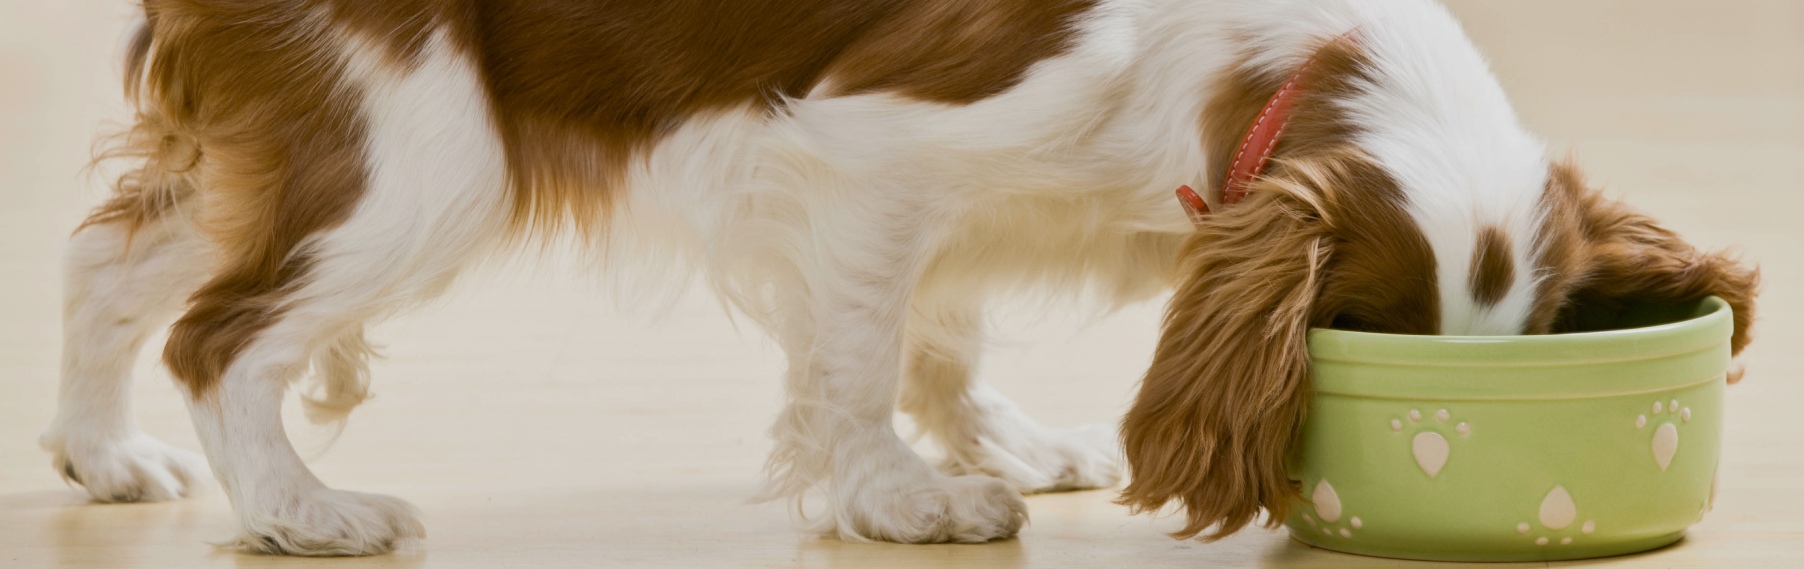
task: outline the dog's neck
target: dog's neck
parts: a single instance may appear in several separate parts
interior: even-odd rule
[[[1290,123],[1292,110],[1298,98],[1310,88],[1311,76],[1322,50],[1319,49],[1291,73],[1285,81],[1270,96],[1246,130],[1227,165],[1227,173],[1220,186],[1220,201],[1223,206],[1231,206],[1242,200],[1250,190],[1253,181],[1264,174]],[[1211,211],[1206,201],[1189,186],[1179,186],[1176,193],[1181,205],[1193,222],[1200,223],[1202,218]],[[1358,29],[1354,29],[1332,40],[1330,44],[1341,42],[1357,42]]]

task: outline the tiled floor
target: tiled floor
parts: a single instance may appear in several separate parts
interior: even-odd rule
[[[798,536],[781,505],[748,505],[768,443],[762,432],[779,404],[778,352],[754,330],[736,332],[707,295],[691,295],[663,310],[639,299],[610,300],[599,278],[579,276],[572,262],[509,265],[469,280],[448,300],[379,328],[389,358],[375,365],[377,398],[359,411],[335,446],[312,462],[320,477],[338,487],[397,494],[423,508],[431,536],[420,548],[390,557],[319,561],[237,555],[207,546],[231,532],[230,509],[216,489],[182,503],[96,506],[57,479],[34,440],[51,418],[58,355],[59,250],[85,208],[99,197],[98,183],[79,177],[93,133],[124,116],[115,80],[120,30],[130,7],[122,0],[0,0],[0,567],[226,567],[307,566],[460,567],[745,566],[1418,567],[1424,564],[1339,555],[1298,545],[1276,532],[1248,531],[1214,544],[1172,541],[1162,535],[1174,522],[1129,516],[1104,491],[1030,497],[1033,523],[1015,540],[966,547],[847,544]],[[1525,120],[1557,147],[1572,148],[1596,178],[1705,246],[1741,246],[1766,269],[1763,314],[1746,381],[1732,389],[1719,506],[1683,543],[1663,551],[1599,562],[1603,567],[1804,567],[1804,355],[1804,308],[1800,304],[1804,195],[1804,3],[1788,0],[1518,0],[1453,2],[1495,64]],[[1147,304],[1105,316],[1049,314],[1020,307],[997,312],[1003,332],[982,373],[1043,420],[1059,426],[1117,419],[1151,350],[1159,306]],[[140,366],[139,413],[148,431],[179,446],[198,449],[180,398],[148,356]],[[318,449],[328,434],[295,426],[300,447]]]

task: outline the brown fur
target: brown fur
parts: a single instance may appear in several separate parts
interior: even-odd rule
[[[1529,333],[1556,332],[1574,327],[1579,311],[1612,311],[1631,304],[1690,302],[1712,295],[1723,298],[1733,308],[1734,326],[1730,350],[1738,355],[1750,342],[1760,275],[1757,268],[1745,265],[1725,252],[1700,252],[1652,219],[1586,185],[1581,173],[1570,162],[1553,165],[1544,197],[1549,216],[1540,241],[1540,263],[1549,277],[1541,283]]]
[[[1184,508],[1188,524],[1173,536],[1213,539],[1233,533],[1255,520],[1262,508],[1272,512],[1267,524],[1279,523],[1300,494],[1285,465],[1295,443],[1309,395],[1306,336],[1310,327],[1334,325],[1393,332],[1431,334],[1439,331],[1433,252],[1409,218],[1397,181],[1351,146],[1352,125],[1328,102],[1351,93],[1365,80],[1365,57],[1355,42],[1341,37],[1318,51],[1276,153],[1277,165],[1256,183],[1245,202],[1205,218],[1183,254],[1180,273],[1187,276],[1171,300],[1158,349],[1121,431],[1133,478],[1118,500],[1138,511],[1155,511],[1174,501]],[[1203,131],[1216,185],[1248,124],[1284,78],[1236,70],[1225,75],[1226,85],[1207,105],[1240,121],[1205,114]]]
[[[187,199],[187,192],[196,192],[195,222],[221,250],[214,277],[192,295],[188,312],[173,326],[163,357],[173,373],[197,396],[207,392],[250,338],[277,319],[281,298],[306,274],[307,258],[297,247],[306,237],[344,221],[361,195],[365,178],[356,95],[340,88],[343,74],[323,16],[299,6],[199,0],[160,0],[146,4],[152,38],[136,40],[128,73],[143,72],[142,82],[128,81],[141,115],[130,137],[159,140],[134,178],[161,181],[153,186],[121,184],[116,199],[96,213],[91,223],[121,218],[146,219],[161,215],[160,205]]]
[[[1338,176],[1332,180],[1336,185],[1325,189],[1333,216],[1329,225],[1336,240],[1336,254],[1329,265],[1329,274],[1317,307],[1332,320],[1316,324],[1343,329],[1387,333],[1432,335],[1441,333],[1437,264],[1429,241],[1422,235],[1405,208],[1405,199],[1398,183],[1381,166],[1359,157],[1342,159]]]
[[[1315,323],[1314,299],[1320,294],[1333,244],[1323,225],[1319,197],[1305,192],[1276,191],[1273,184],[1255,184],[1256,189],[1241,206],[1210,216],[1181,260],[1182,271],[1195,276],[1179,285],[1165,317],[1163,335],[1135,402],[1123,422],[1122,435],[1133,478],[1119,500],[1137,511],[1157,511],[1173,500],[1183,507],[1189,523],[1173,536],[1190,537],[1216,526],[1207,539],[1227,535],[1252,522],[1262,504],[1280,511],[1297,493],[1284,465],[1307,394],[1307,353],[1303,348],[1308,328]]]
[[[113,192],[106,202],[92,210],[74,232],[79,232],[91,226],[121,223],[128,231],[128,236],[153,223],[195,194],[189,176],[199,160],[198,150],[190,140],[167,133],[154,116],[141,116],[137,127],[113,137],[108,142],[111,146],[94,158],[96,163],[111,160],[129,160],[142,164],[116,177],[112,184]]]
[[[938,0],[853,2],[842,0],[793,0],[776,2],[642,1],[544,1],[474,4],[465,31],[479,58],[500,122],[516,184],[517,221],[552,227],[567,216],[583,229],[603,219],[625,166],[688,117],[744,107],[774,113],[783,98],[802,98],[824,81],[832,81],[842,93],[885,91],[937,102],[969,103],[998,93],[1017,82],[1031,64],[1063,52],[1071,18],[1089,2],[1022,0]]]
[[[1247,132],[1274,93],[1281,87],[1288,76],[1276,73],[1267,73],[1246,65],[1244,60],[1229,66],[1218,74],[1211,83],[1217,86],[1217,91],[1206,102],[1199,122],[1207,168],[1205,181],[1210,190],[1207,195],[1220,196],[1232,160]]]
[[[1500,302],[1510,289],[1516,276],[1509,240],[1506,234],[1496,227],[1486,227],[1480,230],[1474,251],[1468,280],[1473,298],[1481,306],[1492,306]]]
[[[513,177],[516,226],[546,230],[569,224],[590,235],[604,223],[627,165],[688,118],[745,108],[775,114],[784,98],[802,98],[824,83],[832,83],[834,95],[882,92],[948,104],[967,104],[998,94],[1017,84],[1031,65],[1067,50],[1075,21],[1094,0],[804,0],[724,3],[701,0],[547,0],[459,3],[416,0],[352,1],[333,2],[339,18],[365,35],[387,39],[391,50],[405,59],[415,55],[435,26],[445,26],[457,43],[474,55],[489,92]]]
[[[139,123],[109,155],[133,157],[143,164],[116,183],[115,196],[92,214],[86,224],[123,222],[134,228],[156,219],[179,202],[193,202],[201,229],[223,249],[215,277],[193,295],[191,308],[173,327],[164,361],[197,396],[207,391],[251,338],[279,318],[282,299],[307,277],[307,252],[298,248],[305,238],[345,221],[364,191],[363,130],[357,90],[346,85],[337,42],[352,36],[376,42],[391,62],[404,67],[416,60],[432,34],[440,32],[474,58],[487,89],[514,183],[516,226],[543,232],[570,223],[591,234],[603,223],[628,163],[692,116],[744,108],[779,113],[782,98],[804,96],[827,80],[841,93],[884,92],[954,105],[980,100],[1015,86],[1031,65],[1067,50],[1074,21],[1091,1],[819,0],[721,3],[696,0],[528,0],[508,2],[453,2],[445,0],[289,0],[265,3],[230,0],[146,0],[149,25],[134,38],[126,72],[128,93],[140,107]]]
[[[1096,0],[1022,0],[1000,1],[937,0],[902,4],[889,17],[873,26],[846,50],[827,73],[836,94],[891,92],[922,100],[949,103],[969,103],[1002,93],[1018,83],[1032,64],[1067,51],[1075,35],[1074,20],[1092,7]]]
[[[89,226],[117,223],[125,224],[129,236],[159,218],[194,192],[185,177],[199,161],[199,151],[190,140],[170,135],[157,112],[139,112],[139,126],[102,140],[109,146],[95,157],[95,164],[111,160],[131,160],[141,164],[114,179],[112,196],[100,206],[94,209],[76,229],[78,233]],[[123,85],[128,100],[137,100],[152,39],[151,26],[142,26],[135,30],[128,46],[124,68]]]

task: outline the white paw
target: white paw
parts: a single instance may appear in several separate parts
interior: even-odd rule
[[[413,506],[401,499],[380,495],[318,488],[256,506],[242,517],[243,534],[227,545],[266,554],[309,556],[350,556],[373,555],[390,552],[403,541],[425,537],[424,529]]]
[[[1019,493],[1009,485],[997,479],[978,476],[945,477],[936,475],[920,483],[888,488],[863,488],[846,504],[839,527],[840,537],[849,541],[872,540],[906,543],[978,543],[1015,536],[1026,520],[1026,506]]]
[[[145,434],[137,433],[123,437],[90,438],[73,435],[47,434],[40,441],[41,446],[53,453],[53,466],[65,479],[83,486],[96,501],[107,502],[167,501],[182,498],[209,479],[207,463],[199,454],[172,447]]]
[[[1115,486],[1120,478],[1120,458],[1116,432],[1111,425],[1095,424],[1069,429],[1051,428],[1023,422],[1004,428],[990,428],[972,444],[950,449],[941,470],[952,475],[981,474],[1003,479],[1023,494],[1105,488]]]

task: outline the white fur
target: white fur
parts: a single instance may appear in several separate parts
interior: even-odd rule
[[[83,485],[97,501],[162,501],[184,496],[206,479],[204,461],[194,453],[169,446],[142,433],[131,410],[130,370],[147,335],[171,319],[184,296],[204,279],[205,273],[194,269],[209,262],[211,250],[179,213],[143,228],[131,236],[115,224],[86,227],[73,238],[66,254],[64,331],[65,341],[57,418],[39,443],[53,454],[53,466],[66,477]]]
[[[1477,228],[1493,223],[1513,236],[1518,267],[1527,267],[1545,161],[1539,144],[1522,132],[1484,65],[1443,10],[1424,0],[1106,0],[1086,16],[1070,52],[1035,65],[1014,89],[967,106],[921,102],[881,92],[833,98],[832,79],[772,117],[745,107],[690,118],[635,162],[607,244],[685,253],[728,302],[768,329],[788,353],[788,404],[775,424],[767,497],[796,499],[815,490],[827,499],[813,527],[852,540],[981,541],[1014,535],[1026,518],[1019,492],[1109,486],[1119,477],[1112,432],[1101,428],[1053,429],[1035,423],[999,393],[970,377],[980,348],[983,295],[1013,289],[1093,292],[1117,301],[1148,298],[1172,284],[1176,254],[1191,225],[1170,194],[1179,183],[1207,188],[1198,119],[1218,72],[1250,50],[1256,65],[1289,70],[1323,39],[1360,28],[1380,67],[1378,84],[1347,106],[1365,133],[1360,143],[1400,180],[1439,264],[1445,332],[1507,333],[1519,330],[1531,291],[1529,275],[1520,275],[1503,303],[1483,310],[1466,297],[1466,275]],[[347,40],[348,61],[369,122],[370,189],[348,222],[305,243],[315,265],[278,322],[260,334],[229,368],[215,397],[193,403],[195,423],[243,521],[246,547],[303,554],[373,553],[421,533],[410,507],[395,499],[329,490],[308,472],[282,433],[276,410],[285,385],[303,374],[311,357],[328,377],[318,408],[329,417],[346,412],[364,393],[362,325],[439,291],[464,266],[502,240],[508,206],[501,150],[469,58],[435,39],[419,66],[402,73],[366,43]],[[119,418],[123,371],[65,371],[65,425]],[[890,423],[901,392],[903,408],[947,449],[949,475],[933,470],[904,443]],[[99,320],[76,319],[75,354],[103,348]]]
[[[1125,207],[1118,200],[1154,182],[1135,160],[1098,160],[1108,140],[1088,135],[1119,117],[1118,82],[1133,60],[1132,11],[1115,8],[1086,21],[1084,39],[1070,55],[1039,63],[1021,85],[1006,93],[964,107],[918,102],[884,94],[829,98],[831,79],[808,98],[788,102],[787,114],[760,127],[740,156],[749,161],[727,167],[748,174],[715,187],[683,182],[706,193],[699,201],[680,204],[702,236],[710,272],[730,299],[773,332],[790,356],[787,386],[791,401],[771,431],[776,442],[767,497],[797,497],[813,487],[824,491],[827,510],[814,527],[852,540],[979,541],[1011,536],[1020,525],[1021,505],[1014,491],[1113,484],[1114,460],[1106,444],[1060,440],[1081,435],[1048,430],[1018,414],[990,417],[959,402],[969,393],[985,393],[965,377],[949,378],[947,388],[919,391],[927,407],[948,407],[936,417],[971,423],[954,427],[931,421],[924,426],[941,434],[987,428],[983,449],[954,440],[952,451],[999,474],[1002,456],[1031,457],[1037,464],[1010,464],[1013,488],[998,481],[944,476],[927,467],[892,430],[905,335],[945,336],[928,321],[910,321],[926,286],[974,298],[991,289],[1030,282],[1081,286],[1089,280],[1110,297],[1145,298],[1170,281],[1169,255],[1145,254],[1146,248],[1173,253],[1182,233],[1152,234],[1161,228],[1182,227],[1183,217],[1162,207],[1169,200],[1147,194],[1143,205]],[[632,191],[662,193],[677,185],[649,180]],[[971,508],[970,499],[1004,499],[997,507]],[[1065,472],[1077,460],[1086,465],[1081,475]],[[976,467],[953,469],[955,473],[984,472]]]

